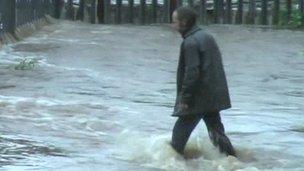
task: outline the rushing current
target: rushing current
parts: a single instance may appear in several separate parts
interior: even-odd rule
[[[280,170],[286,171],[304,170],[304,105],[304,33],[299,31],[265,29],[256,27],[215,25],[202,27],[214,35],[222,52],[233,108],[221,112],[226,131],[237,151],[238,158],[224,156],[210,143],[204,123],[200,123],[191,136],[186,148],[186,159],[175,153],[169,145],[172,129],[176,118],[169,116],[172,114],[176,90],[176,70],[181,37],[168,26],[92,25],[76,22],[61,21],[59,23],[47,26],[32,36],[18,43],[4,46],[0,52],[0,170],[103,170],[107,171],[136,170],[208,171],[237,171]],[[23,69],[21,65],[27,65]]]

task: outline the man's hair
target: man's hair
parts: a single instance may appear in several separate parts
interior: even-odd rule
[[[177,14],[177,18],[180,22],[181,21],[185,22],[185,26],[187,30],[192,28],[196,23],[197,14],[193,8],[189,7],[188,7],[182,6],[184,7],[180,7],[176,9]]]

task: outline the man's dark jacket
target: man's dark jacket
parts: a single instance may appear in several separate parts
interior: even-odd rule
[[[171,116],[178,116],[218,112],[222,110],[230,108],[231,106],[228,88],[220,51],[213,37],[195,25],[190,31],[183,35],[184,40],[181,45],[179,63],[177,73],[177,95],[173,115]],[[188,104],[188,108],[184,109],[180,107],[180,103]]]

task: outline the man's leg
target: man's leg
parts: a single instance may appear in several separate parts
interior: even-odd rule
[[[183,154],[186,144],[193,130],[199,122],[201,119],[202,118],[194,115],[192,116],[183,116],[178,118],[173,129],[172,139],[171,144],[172,146],[178,153]]]
[[[221,121],[220,113],[219,112],[215,112],[213,113],[209,113],[205,115],[203,115],[203,120],[204,120],[207,127],[210,139],[212,142],[214,146],[219,147],[220,152],[224,153],[227,155],[237,156],[236,155],[235,151],[229,139],[225,134],[224,126],[223,125]]]

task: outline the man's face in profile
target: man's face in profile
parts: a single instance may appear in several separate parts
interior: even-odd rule
[[[173,29],[179,32],[180,34],[182,32],[181,27],[181,23],[178,19],[177,13],[175,10],[172,15],[172,24],[171,24]]]

